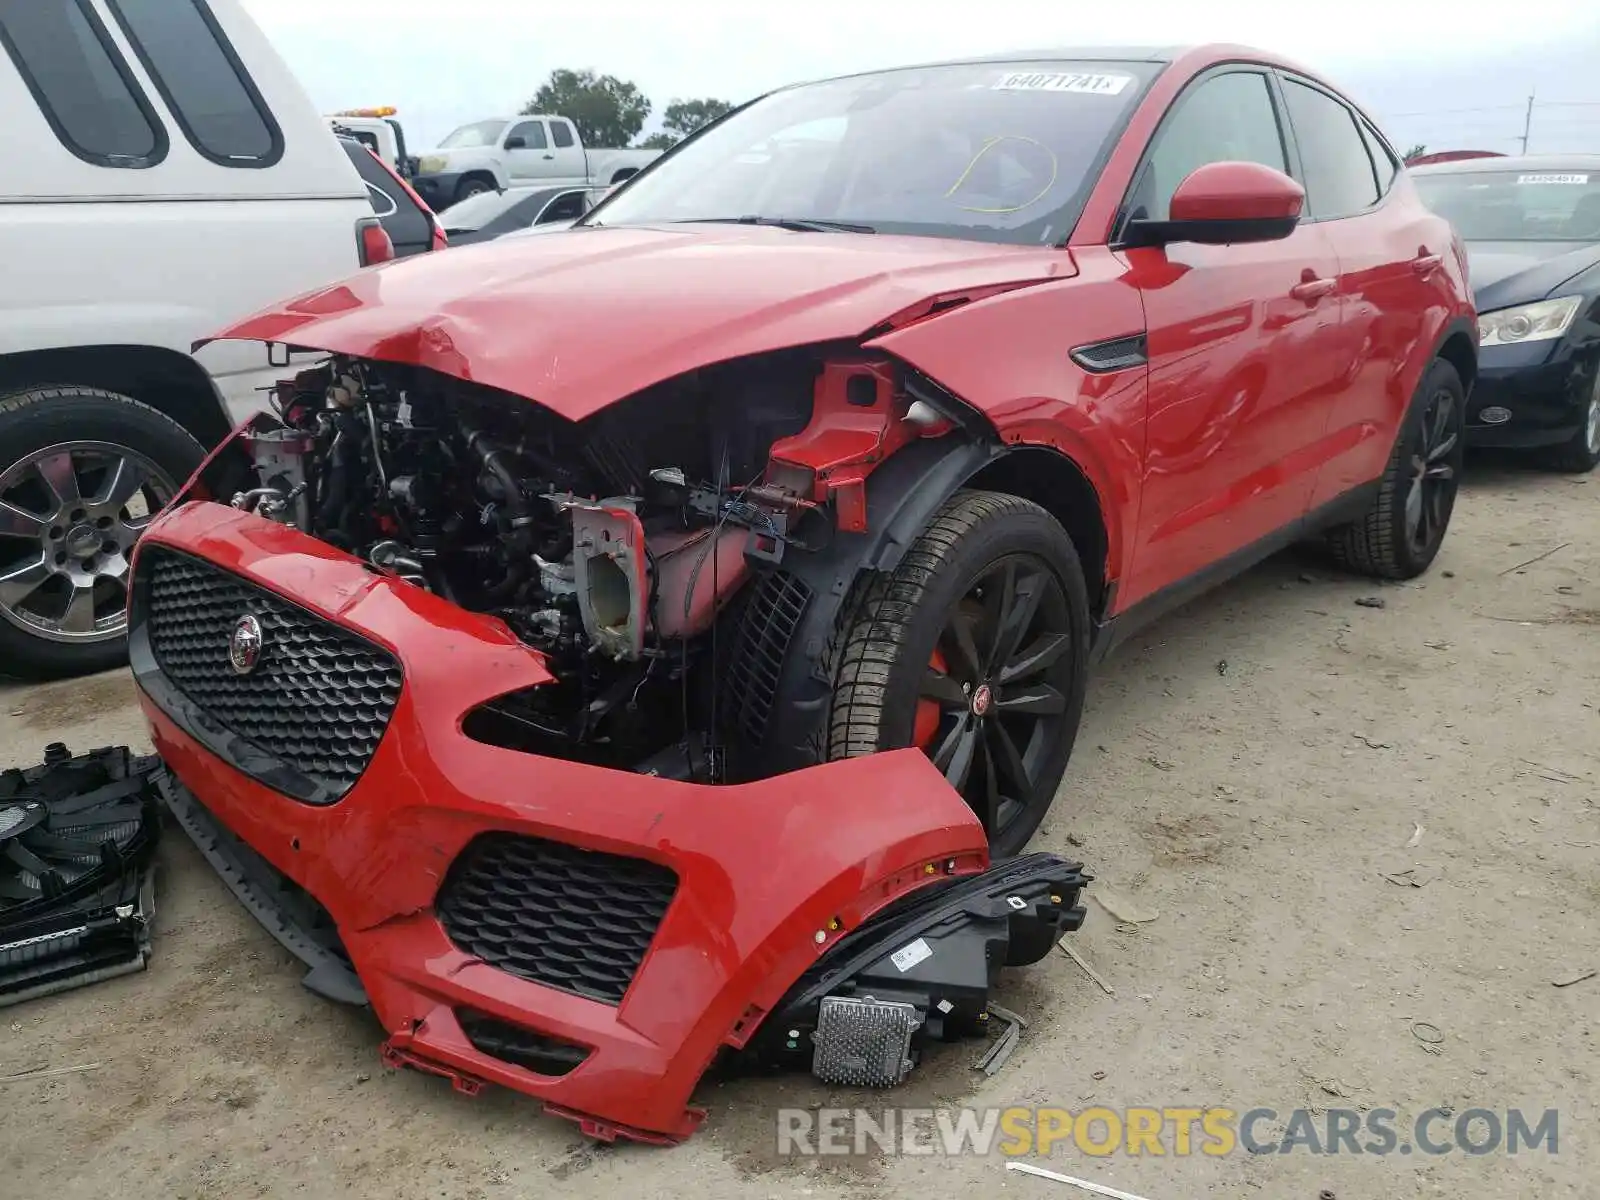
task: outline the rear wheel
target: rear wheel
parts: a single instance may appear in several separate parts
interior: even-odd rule
[[[0,398],[0,667],[34,677],[73,675],[111,668],[124,662],[129,555],[146,525],[204,459],[202,447],[180,426],[157,411],[124,396],[86,387],[38,388]]]
[[[1442,545],[1453,511],[1463,467],[1465,394],[1457,369],[1441,358],[1430,366],[1395,443],[1378,491],[1366,513],[1360,519],[1328,531],[1328,544],[1335,559],[1347,569],[1374,577],[1399,580],[1417,577],[1428,569]]]
[[[835,687],[827,728],[830,760],[920,745],[983,822],[994,857],[1011,857],[1023,849],[1049,809],[1068,762],[1080,719],[1086,685],[1090,624],[1086,585],[1076,551],[1061,525],[1040,507],[1019,497],[968,490],[946,501],[894,572],[874,577],[850,605],[834,639]]]

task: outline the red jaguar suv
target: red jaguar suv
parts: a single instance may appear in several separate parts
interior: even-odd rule
[[[376,1009],[391,1062],[522,1089],[599,1135],[672,1140],[695,1127],[690,1090],[715,1058],[805,1062],[832,1081],[895,1081],[923,1043],[981,1029],[985,980],[1003,964],[1034,962],[1076,920],[1077,865],[1023,850],[1062,788],[1092,664],[1138,624],[1297,539],[1319,539],[1349,569],[1400,580],[1429,568],[1451,519],[1478,345],[1461,244],[1418,200],[1392,146],[1358,107],[1310,70],[1246,48],[1008,55],[862,74],[778,89],[700,130],[566,229],[379,266],[245,321],[220,336],[264,343],[287,365],[271,413],[241,428],[138,544],[129,651],[176,813],[243,899],[313,968],[309,984]]]

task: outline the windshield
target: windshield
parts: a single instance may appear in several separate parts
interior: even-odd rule
[[[1094,182],[1093,173],[1102,150],[1119,131],[1159,64],[1046,62],[955,65],[890,71],[789,88],[763,98],[671,153],[596,209],[587,223],[607,226],[741,219],[841,222],[881,232],[1032,244],[1058,243],[1068,236]]]
[[[527,198],[530,193],[510,190],[504,192],[485,192],[466,198],[446,208],[441,217],[447,229],[461,232],[476,231],[508,210],[514,205]]]
[[[439,143],[440,149],[469,148],[496,146],[506,122],[495,120],[477,122],[457,128]]]
[[[1491,171],[1413,175],[1413,180],[1425,204],[1451,222],[1465,241],[1600,241],[1600,172],[1547,170],[1543,171]]]

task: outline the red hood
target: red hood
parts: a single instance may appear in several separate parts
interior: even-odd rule
[[[754,353],[857,336],[929,298],[1067,278],[1078,273],[1068,250],[994,245],[933,238],[791,232],[771,227],[701,226],[690,228],[604,228],[504,239],[383,265],[245,320],[216,336],[220,339],[272,341],[315,350],[422,366],[528,397],[572,420],[579,420],[639,390],[693,368]]]

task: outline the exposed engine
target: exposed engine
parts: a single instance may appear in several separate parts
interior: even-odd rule
[[[870,462],[940,423],[932,410],[909,412],[894,371],[876,363],[836,364],[809,350],[709,368],[650,389],[576,424],[529,401],[427,370],[337,357],[278,386],[274,401],[282,428],[252,430],[247,439],[260,484],[233,497],[233,505],[296,527],[466,609],[500,617],[519,638],[545,655],[559,683],[510,696],[473,715],[479,740],[685,778],[720,780],[724,767],[716,736],[715,658],[719,617],[757,569],[865,519],[860,474],[847,492],[818,480],[842,474],[804,466],[818,425],[827,425],[833,462]],[[824,388],[839,392],[837,405],[823,399]],[[800,451],[783,461],[785,444]]]

